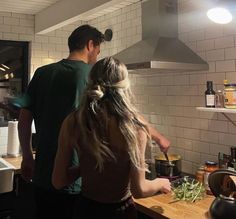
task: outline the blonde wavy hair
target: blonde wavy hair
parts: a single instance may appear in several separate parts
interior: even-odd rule
[[[144,123],[139,119],[137,111],[132,103],[132,96],[130,88],[130,83],[126,66],[118,60],[111,57],[107,57],[97,62],[91,70],[89,77],[88,85],[83,96],[79,109],[76,114],[76,119],[79,126],[80,137],[87,149],[87,147],[97,160],[97,167],[102,171],[104,162],[108,158],[116,159],[109,147],[109,143],[106,137],[107,130],[104,124],[108,124],[109,117],[113,117],[117,120],[118,127],[124,138],[127,144],[127,150],[130,156],[132,162],[136,167],[141,167],[140,153],[138,145],[137,132],[141,127],[148,135],[148,129]]]

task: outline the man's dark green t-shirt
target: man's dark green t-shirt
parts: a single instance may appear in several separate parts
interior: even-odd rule
[[[90,67],[89,65],[81,61],[63,59],[61,61],[38,68],[35,73],[29,85],[26,93],[27,105],[24,107],[32,112],[36,130],[36,154],[34,175],[33,180],[35,185],[45,189],[53,189],[51,182],[51,177],[56,153],[58,145],[58,137],[61,125],[67,115],[78,107],[81,96],[85,88]],[[62,190],[65,192],[72,193],[76,193],[80,192],[80,179]],[[72,159],[72,165],[78,164],[78,159],[75,152]]]

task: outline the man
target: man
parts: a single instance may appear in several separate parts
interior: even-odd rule
[[[28,87],[24,101],[25,103],[20,112],[18,127],[19,135],[23,158],[21,166],[22,176],[26,181],[33,181],[34,187],[34,192],[36,207],[36,218],[61,218],[70,219],[73,215],[73,209],[74,203],[77,198],[80,191],[80,181],[77,180],[69,186],[59,190],[54,189],[51,183],[51,176],[53,168],[55,155],[58,147],[57,143],[59,131],[63,120],[68,114],[79,106],[80,97],[86,84],[87,76],[90,70],[90,64],[94,64],[97,60],[97,57],[100,52],[100,45],[104,40],[104,35],[95,28],[88,25],[83,25],[74,30],[68,38],[68,44],[70,52],[68,58],[55,63],[40,67],[36,71]],[[36,131],[36,156],[34,161],[31,145],[31,125],[34,119]],[[74,153],[71,163],[72,166],[78,164],[78,160]]]
[[[73,31],[68,40],[68,44],[70,51],[69,57],[58,62],[38,68],[35,73],[28,87],[23,106],[20,112],[18,127],[20,144],[21,144],[23,158],[21,166],[22,177],[27,181],[33,180],[36,206],[36,215],[37,219],[50,218],[62,218],[69,219],[73,217],[73,213],[74,205],[80,191],[80,180],[77,180],[69,186],[57,191],[52,185],[51,177],[58,144],[57,140],[62,122],[67,115],[79,106],[80,97],[85,87],[88,73],[91,69],[89,64],[93,64],[97,61],[97,57],[100,52],[100,45],[104,40],[104,35],[95,28],[88,25],[83,25]],[[166,138],[150,127],[150,131],[154,140],[158,143],[163,151],[167,151],[170,143]],[[34,118],[36,133],[36,156],[34,161],[31,145],[31,123]],[[71,162],[72,170],[77,172],[79,178],[79,170],[72,167],[79,163],[75,153]],[[71,177],[70,181],[73,182],[75,179]]]

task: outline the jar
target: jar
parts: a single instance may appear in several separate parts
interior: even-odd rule
[[[236,84],[225,84],[224,93],[224,98],[225,108],[227,108],[236,109]]]
[[[205,173],[204,166],[201,166],[197,169],[196,174],[196,180],[203,184],[204,182],[204,175]]]
[[[217,90],[216,94],[215,95],[215,107],[218,108],[224,108],[224,96],[222,91],[221,90]]]
[[[212,193],[208,184],[208,178],[210,173],[218,169],[218,166],[216,162],[212,161],[206,161],[205,164],[204,171],[205,169],[204,178],[204,184],[206,191],[206,192],[208,195],[212,195]]]

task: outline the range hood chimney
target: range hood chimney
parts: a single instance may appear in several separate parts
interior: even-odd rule
[[[178,39],[178,23],[177,0],[142,0],[141,6],[142,8],[142,40],[130,47],[113,56],[124,63],[125,63],[129,70],[148,69],[153,69],[157,72],[163,72],[167,71],[174,72],[208,70],[209,68],[208,64],[188,47]]]

